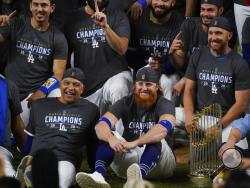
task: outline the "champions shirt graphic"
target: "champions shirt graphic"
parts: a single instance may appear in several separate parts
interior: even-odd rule
[[[170,49],[170,40],[169,42],[167,38],[156,39],[159,37],[153,37],[142,36],[139,40],[139,47],[143,49],[145,49],[146,52],[149,52],[152,57],[160,57],[166,55],[168,52],[169,47]]]
[[[39,41],[30,41],[25,39],[19,38],[21,39],[17,40],[16,45],[17,51],[18,53],[27,57],[27,62],[31,63],[38,62],[40,61],[36,61],[36,59],[41,61],[41,60],[45,61],[49,60],[50,54],[51,56],[52,49],[42,44],[41,45]]]
[[[130,122],[128,127],[131,131],[132,129],[133,134],[137,135],[138,136],[142,136],[151,128],[155,125],[155,122]]]
[[[224,90],[228,89],[232,86],[233,80],[233,76],[229,73],[219,72],[215,69],[216,70],[208,70],[210,71],[203,70],[198,74],[198,78],[201,82],[201,84],[205,87],[210,87],[211,89],[211,93],[216,94],[218,94],[218,89]]]
[[[76,32],[76,37],[78,41],[88,45],[88,46],[92,46],[92,48],[99,48],[99,42],[106,43],[106,35],[104,31],[99,27],[95,25],[93,25],[93,28],[80,28],[78,32]]]
[[[83,128],[82,127],[82,117],[79,117],[81,116],[76,114],[58,113],[49,113],[49,114],[45,116],[44,121],[46,126],[50,128],[56,129],[60,131],[64,131],[65,132],[70,130],[71,131],[79,129]]]

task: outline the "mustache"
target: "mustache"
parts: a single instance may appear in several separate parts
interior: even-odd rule
[[[167,7],[164,5],[158,5],[154,7],[157,8],[165,9]]]
[[[221,43],[220,42],[222,41],[217,39],[215,40],[211,40],[211,42]]]

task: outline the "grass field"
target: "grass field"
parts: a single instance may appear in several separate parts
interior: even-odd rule
[[[184,165],[180,166],[178,165],[175,172],[174,176],[171,178],[164,180],[151,181],[155,186],[155,188],[197,188],[209,188],[211,187],[211,183],[206,180],[200,179],[195,179],[188,177],[189,169],[187,165],[183,166]],[[113,188],[122,188],[124,183],[125,183],[125,180],[122,180],[116,177],[108,177],[107,180]]]
[[[211,188],[211,184],[210,180],[202,178],[192,178],[188,175],[189,173],[189,166],[187,165],[177,165],[177,167],[174,173],[174,176],[168,179],[164,180],[155,180],[150,182],[153,183],[155,187],[156,188]],[[106,179],[110,184],[112,188],[122,188],[124,184],[126,181],[122,179],[119,178],[109,170],[110,174]],[[88,169],[86,167],[85,163],[83,163],[82,168],[83,171],[88,171]],[[75,188],[79,187],[77,186],[73,187]]]
[[[177,165],[177,167],[174,173],[174,176],[170,178],[163,180],[155,180],[150,182],[154,184],[155,188],[210,188],[211,184],[210,180],[204,179],[199,179],[197,178],[195,179],[188,176],[189,172],[189,166],[187,165]],[[125,182],[125,180],[119,178],[113,173],[109,169],[108,177],[106,177],[106,179],[110,184],[112,188],[122,188]],[[17,152],[13,150],[15,158],[14,162],[14,166],[17,167],[21,159],[21,155]],[[89,172],[88,166],[86,161],[84,160],[82,164],[81,171]],[[76,185],[71,187],[72,188],[80,188]]]

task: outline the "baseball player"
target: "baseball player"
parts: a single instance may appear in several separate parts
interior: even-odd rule
[[[204,47],[194,52],[190,59],[188,67],[185,75],[186,79],[186,84],[184,94],[185,125],[187,130],[190,130],[191,123],[195,110],[199,111],[204,107],[216,103],[220,104],[222,108],[222,117],[221,121],[223,128],[222,141],[227,141],[231,125],[233,121],[243,116],[248,104],[250,83],[249,70],[248,66],[245,60],[228,46],[228,43],[232,36],[232,29],[231,25],[227,19],[223,17],[216,17],[210,22],[208,33],[208,37],[209,47]]]
[[[109,0],[87,0],[87,6],[72,12],[65,24],[65,34],[68,40],[70,50],[74,52],[74,66],[82,69],[85,74],[87,79],[86,86],[86,91],[83,96],[85,98],[99,106],[102,112],[111,104],[123,97],[128,95],[133,81],[131,73],[128,68],[127,63],[123,55],[127,52],[130,31],[129,22],[125,13],[119,10],[110,9],[107,5]]]
[[[0,16],[0,42],[7,40],[11,40],[11,44],[9,60],[6,71],[6,77],[14,82],[18,86],[22,103],[23,112],[21,115],[26,126],[28,124],[29,114],[28,105],[34,100],[48,96],[59,96],[60,94],[58,87],[66,65],[67,53],[67,42],[63,34],[52,25],[49,22],[49,15],[54,12],[55,8],[53,0],[31,0],[29,5],[32,16],[30,17],[26,17],[14,18],[15,12],[12,12],[9,16]]]
[[[127,173],[127,182],[124,187],[127,187],[130,181],[134,179],[149,178],[165,178],[172,175],[176,165],[174,156],[170,148],[164,138],[172,133],[175,124],[174,109],[174,105],[168,100],[163,97],[159,85],[159,73],[149,67],[144,67],[137,72],[136,79],[133,89],[133,94],[127,97],[121,99],[112,105],[111,109],[100,118],[95,128],[98,138],[102,141],[97,150],[95,168],[95,172],[92,174],[81,172],[76,175],[76,180],[81,187],[103,187],[107,188],[111,186],[105,181],[104,177],[107,166],[111,165],[111,167],[116,174],[120,177],[125,178]],[[112,132],[111,129],[121,117],[124,127],[124,131],[122,137],[116,132]]]
[[[63,76],[60,87],[61,91],[61,97],[57,98],[48,98],[35,101],[31,106],[31,112],[29,124],[24,131],[27,133],[26,141],[23,152],[33,154],[40,149],[48,149],[54,152],[58,159],[59,183],[61,188],[68,188],[74,181],[76,172],[80,166],[82,154],[82,147],[89,141],[88,137],[95,134],[94,130],[94,126],[99,117],[99,110],[97,106],[87,100],[80,98],[80,96],[84,90],[85,76],[81,70],[77,68],[72,68],[66,70]],[[25,164],[19,167],[25,168]],[[21,161],[25,163],[25,160]]]

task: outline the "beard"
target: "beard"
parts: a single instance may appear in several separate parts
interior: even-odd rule
[[[163,18],[171,12],[172,8],[172,7],[167,8],[166,6],[158,6],[164,10],[160,12],[155,11],[155,7],[154,9],[151,5],[151,10],[154,17],[158,19],[162,19]]]
[[[225,50],[226,46],[226,44],[225,44],[220,40],[216,40],[209,42],[209,45],[213,51],[214,51],[218,54],[223,54]],[[214,47],[211,43],[213,42],[217,42],[217,47]]]
[[[157,99],[157,92],[153,93],[152,92],[150,93],[148,98],[141,98],[139,93],[134,89],[133,92],[133,97],[136,105],[141,108],[146,109],[150,108],[155,103]]]
[[[101,11],[106,7],[108,6],[109,2],[109,0],[102,0],[101,3],[98,3],[99,10]],[[87,0],[88,4],[91,8],[91,9],[95,10],[95,5],[94,0]]]

